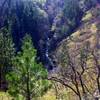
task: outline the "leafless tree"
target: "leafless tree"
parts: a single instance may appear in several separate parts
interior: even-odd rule
[[[79,100],[89,100],[88,97],[91,96],[93,99],[93,95],[89,89],[87,85],[87,83],[84,77],[85,72],[86,73],[88,74],[88,73],[91,68],[91,67],[87,65],[87,64],[91,51],[88,44],[86,44],[80,51],[79,49],[79,54],[74,56],[71,53],[69,49],[69,47],[64,44],[63,47],[62,53],[61,54],[58,59],[58,62],[61,67],[58,68],[57,75],[55,75],[55,73],[51,75],[50,75],[49,79],[52,80],[57,81],[55,82],[59,82],[68,88],[69,88],[78,96]],[[97,66],[99,67],[97,63],[97,59],[95,59],[96,65]],[[98,76],[99,78],[100,73]],[[98,81],[98,78],[97,79]],[[98,84],[99,86],[99,83]],[[89,93],[89,96],[88,95]]]

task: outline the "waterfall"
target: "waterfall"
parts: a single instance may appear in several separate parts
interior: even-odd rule
[[[47,35],[46,44],[45,54],[46,62],[47,62],[46,66],[48,70],[51,70],[54,66],[53,60],[51,58],[49,54],[50,43],[50,39]]]

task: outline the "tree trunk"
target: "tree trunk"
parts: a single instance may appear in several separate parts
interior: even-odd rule
[[[31,100],[30,91],[29,86],[29,82],[27,82],[27,89],[26,100]]]
[[[30,83],[29,85],[30,79],[30,75],[28,69],[27,70],[27,83],[26,81],[27,89],[26,100],[31,100],[30,87]]]

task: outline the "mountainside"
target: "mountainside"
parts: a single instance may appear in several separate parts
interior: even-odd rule
[[[61,42],[60,43],[56,49],[52,54],[56,64],[56,68],[50,72],[52,73],[49,74],[49,78],[56,80],[58,82],[59,82],[73,90],[73,89],[77,91],[77,88],[79,92],[79,97],[80,99],[80,94],[82,98],[80,100],[84,99],[85,100],[95,100],[100,97],[99,90],[99,80],[100,56],[100,5],[95,6],[97,7],[93,7],[85,13],[82,19],[81,25],[79,26],[73,34],[66,39],[65,39]],[[73,97],[69,99],[71,100],[78,100],[78,98],[73,98]],[[76,86],[76,90],[75,88]],[[78,85],[78,88],[77,87]]]
[[[43,62],[47,69],[52,69],[55,65],[52,60],[51,57],[50,53],[55,50],[58,44],[64,39],[71,35],[79,26],[80,25],[83,14],[92,7],[96,5],[98,0],[89,0],[87,3],[87,0],[45,0],[13,0],[2,0],[0,5],[1,10],[0,21],[0,28],[5,27],[3,26],[8,26],[10,22],[12,37],[13,35],[13,40],[15,44],[16,50],[17,51],[19,51],[21,46],[21,40],[25,35],[27,33],[31,34],[33,42],[34,45],[38,52],[38,59]]]
[[[100,0],[1,0],[0,3],[0,96],[0,100],[4,98],[4,100],[8,97],[8,99],[19,100],[78,100],[100,100]]]
[[[100,28],[99,30],[100,26],[100,5],[98,5],[94,8],[91,8],[91,10],[87,11],[85,15],[83,16],[81,25],[77,28],[76,32],[75,32],[70,36],[66,39],[61,42],[56,50],[56,56],[59,57],[60,53],[64,51],[62,51],[63,46],[66,46],[66,44],[69,48],[72,55],[73,53],[73,57],[74,56],[78,55],[80,49],[83,49],[81,48],[85,46],[83,45],[89,44],[89,48],[92,49],[92,50],[98,48],[96,49],[100,49]]]

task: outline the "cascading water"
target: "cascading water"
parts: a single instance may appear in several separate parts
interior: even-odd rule
[[[45,57],[45,65],[48,70],[51,70],[54,66],[54,64],[52,58],[50,56],[50,44],[51,46],[50,41],[50,37],[46,34],[45,47],[44,55]]]

